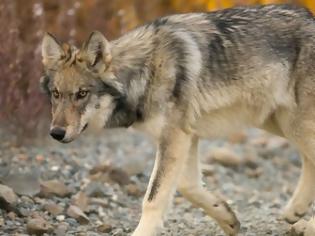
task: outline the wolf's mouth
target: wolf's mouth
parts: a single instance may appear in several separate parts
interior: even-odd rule
[[[66,144],[71,142],[76,138],[70,138],[66,139],[60,140],[60,142]],[[81,133],[87,129],[88,125],[87,123],[82,129],[80,133]]]
[[[73,141],[73,139],[68,139],[66,140],[62,140],[58,142],[60,142],[64,144],[65,144],[69,143]]]

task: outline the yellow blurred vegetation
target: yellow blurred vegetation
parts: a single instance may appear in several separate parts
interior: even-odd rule
[[[171,0],[172,4],[172,5],[176,10],[183,11],[188,12],[186,11],[191,11],[191,9],[204,9],[209,11],[214,10],[216,10],[224,8],[232,7],[236,5],[243,5],[264,4],[272,4],[289,3],[293,3],[303,5],[315,12],[315,0],[290,0],[292,1],[284,0]]]

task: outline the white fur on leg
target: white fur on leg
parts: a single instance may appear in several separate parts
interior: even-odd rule
[[[190,145],[191,137],[186,134],[183,131],[175,129],[177,130],[170,130],[170,133],[164,134],[163,145],[160,145],[157,155],[152,175],[151,176],[149,185],[144,199],[141,219],[135,231],[132,236],[155,236],[163,224],[163,220],[174,194],[178,180],[183,170],[188,154]]]
[[[161,215],[163,214],[162,212],[150,211],[147,210],[143,216],[142,216],[140,221],[136,229],[132,235],[133,236],[156,236],[163,226],[163,221]]]

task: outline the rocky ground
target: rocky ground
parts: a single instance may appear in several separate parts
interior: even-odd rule
[[[134,131],[107,131],[103,136],[86,136],[66,146],[50,140],[44,140],[32,145],[16,147],[3,139],[0,146],[0,235],[89,235],[130,235],[136,225],[140,215],[141,200],[152,168],[155,148],[145,137]],[[201,141],[200,152],[204,165],[204,181],[210,190],[223,195],[236,213],[241,223],[241,236],[291,235],[290,226],[280,219],[281,211],[291,195],[298,179],[301,164],[296,150],[284,140],[256,130],[231,135],[227,140],[209,141]],[[175,198],[173,207],[163,230],[163,235],[180,236],[218,236],[223,234],[216,224],[200,210],[193,207],[178,194]]]

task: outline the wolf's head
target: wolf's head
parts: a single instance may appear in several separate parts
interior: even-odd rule
[[[41,80],[41,85],[44,91],[51,97],[52,111],[52,119],[50,133],[52,137],[61,142],[65,143],[70,142],[76,138],[88,126],[95,126],[98,128],[102,128],[106,126],[115,126],[115,124],[109,124],[111,120],[118,120],[119,126],[128,126],[135,120],[135,113],[128,108],[122,84],[117,81],[111,65],[112,60],[110,44],[100,32],[93,32],[83,46],[79,49],[67,44],[61,45],[52,35],[47,33],[44,37],[42,44],[42,53],[45,75]]]

